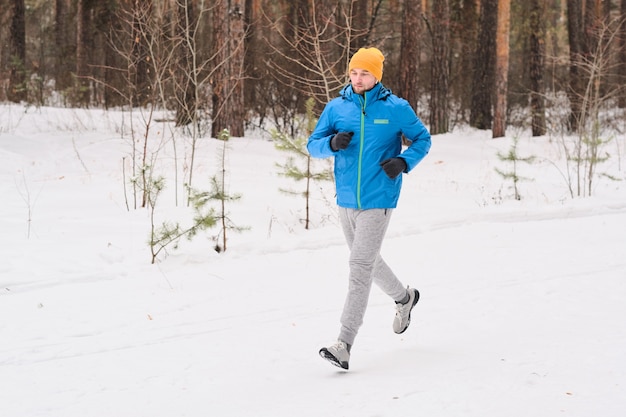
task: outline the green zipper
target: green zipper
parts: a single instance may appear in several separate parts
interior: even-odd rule
[[[365,117],[366,97],[366,93],[363,94],[362,109],[360,119],[360,144],[358,164],[357,187],[357,205],[360,210],[361,208],[361,184],[362,164],[362,160],[364,144],[364,137]]]

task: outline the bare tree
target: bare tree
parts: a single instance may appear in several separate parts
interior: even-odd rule
[[[312,0],[308,24],[295,27],[289,22],[274,21],[268,17],[274,34],[278,36],[284,45],[282,49],[268,41],[273,56],[269,57],[268,65],[274,70],[278,81],[309,97],[313,97],[317,103],[329,102],[346,82],[347,69],[350,56],[350,48],[352,33],[349,26],[341,25],[332,19],[325,19],[317,14],[315,5],[318,0]],[[339,49],[333,54],[327,53],[329,46],[335,46]],[[345,15],[336,20],[348,22],[350,17]],[[333,15],[338,9],[333,9],[325,15]],[[329,30],[330,26],[334,26],[333,31]],[[327,35],[332,32],[332,37]]]
[[[159,54],[157,46],[163,39],[158,15],[150,5],[142,3],[147,0],[136,0],[117,11],[116,19],[120,25],[110,35],[110,42],[115,52],[123,61],[124,68],[116,68],[124,82],[116,91],[125,101],[129,112],[131,145],[130,159],[131,167],[131,181],[133,188],[133,207],[137,208],[138,203],[144,209],[150,202],[150,194],[155,185],[153,159],[149,151],[149,133],[154,120],[154,112],[159,102],[163,72],[167,65]],[[136,125],[135,112],[142,112],[146,106],[148,111],[141,119],[144,123],[140,127]],[[153,75],[148,78],[148,73]],[[141,139],[136,138],[141,134]]]
[[[507,102],[508,84],[509,54],[510,14],[510,0],[498,0],[497,23],[496,50],[496,92],[494,112],[494,120],[492,134],[493,138],[503,137],[505,135],[506,125]]]
[[[608,159],[609,155],[602,149],[612,138],[606,128],[608,124],[603,120],[601,111],[606,104],[614,99],[622,87],[610,89],[603,89],[603,81],[614,71],[614,65],[612,57],[613,47],[617,42],[618,28],[610,22],[605,22],[595,28],[598,32],[592,38],[597,43],[588,45],[588,52],[584,59],[580,59],[577,63],[577,71],[582,79],[586,81],[581,95],[575,97],[575,102],[579,104],[579,113],[576,120],[576,135],[571,143],[566,143],[566,138],[562,138],[562,145],[567,157],[569,186],[572,196],[591,196],[597,175],[598,165]]]

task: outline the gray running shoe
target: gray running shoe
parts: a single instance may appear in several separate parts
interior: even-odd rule
[[[408,327],[410,323],[411,316],[411,312],[413,308],[418,301],[420,296],[419,291],[415,289],[407,289],[409,295],[409,299],[406,304],[396,303],[396,314],[393,323],[393,329],[395,333],[400,334],[404,332]]]
[[[334,365],[343,369],[348,370],[349,367],[350,351],[351,346],[346,343],[342,341],[337,341],[336,343],[328,347],[321,348],[319,352],[320,356],[330,362]]]

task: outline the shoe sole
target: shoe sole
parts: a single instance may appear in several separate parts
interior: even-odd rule
[[[332,364],[338,367],[343,369],[348,370],[349,367],[348,362],[342,362],[337,359],[327,348],[322,348],[319,352],[320,356],[328,361]]]
[[[397,334],[401,334],[405,332],[408,328],[410,324],[411,320],[411,314],[412,310],[415,306],[419,300],[420,296],[419,290],[415,289],[415,297],[408,316],[407,324],[403,330],[399,332],[395,333]]]

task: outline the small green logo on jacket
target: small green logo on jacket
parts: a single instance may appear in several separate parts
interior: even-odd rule
[[[389,120],[387,119],[374,119],[374,124],[389,124]]]

